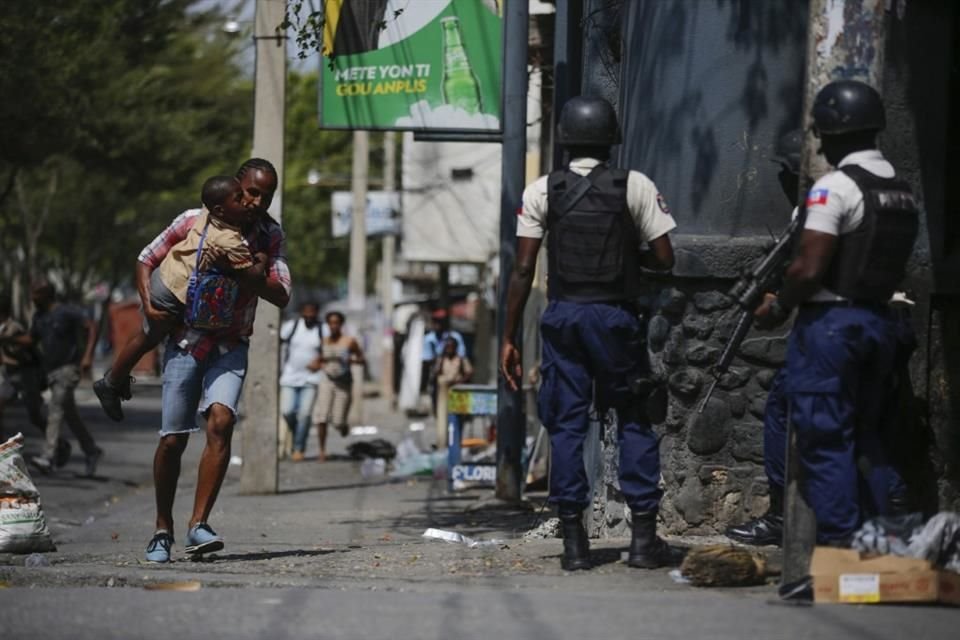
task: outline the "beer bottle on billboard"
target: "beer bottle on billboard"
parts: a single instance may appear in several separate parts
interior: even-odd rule
[[[476,113],[481,111],[482,105],[478,81],[470,65],[462,39],[459,18],[452,16],[442,18],[441,23],[443,39],[443,56],[444,60],[442,82],[442,94],[444,103],[457,107],[469,113]]]

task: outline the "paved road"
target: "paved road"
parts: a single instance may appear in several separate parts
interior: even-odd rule
[[[149,479],[158,403],[157,391],[143,388],[128,409],[132,419],[121,425],[103,421],[91,397],[81,396],[82,409],[108,454],[96,479],[78,478],[71,472],[37,480],[58,547],[46,568],[26,568],[21,556],[0,557],[0,595],[0,638],[390,638],[652,638],[715,639],[946,638],[955,636],[960,610],[929,607],[822,606],[805,609],[772,604],[774,586],[721,590],[695,589],[672,582],[666,570],[636,571],[619,561],[626,540],[606,540],[593,545],[600,566],[588,573],[564,574],[558,567],[559,540],[522,540],[538,516],[528,509],[475,508],[485,492],[446,494],[443,483],[429,478],[396,482],[361,477],[358,464],[344,459],[281,465],[281,494],[273,496],[241,496],[238,491],[239,468],[233,465],[211,521],[228,542],[225,551],[192,563],[177,548],[173,564],[161,566],[142,563],[143,547],[152,530],[152,490]],[[201,435],[189,448],[176,505],[179,539],[190,508]],[[451,529],[478,539],[502,539],[503,543],[478,549],[426,540],[421,535],[428,526]],[[380,425],[381,435],[396,441],[406,433],[406,421],[371,402],[367,422]],[[157,592],[143,587],[193,580],[201,585],[197,592]],[[335,452],[349,442],[332,434]],[[27,431],[33,449],[39,440]],[[70,468],[82,468],[78,455]]]
[[[0,594],[5,638],[66,638],[99,640],[106,638],[248,638],[427,639],[462,639],[518,638],[552,640],[567,638],[694,639],[855,639],[954,638],[958,619],[956,610],[937,609],[849,607],[788,608],[727,592],[637,590],[629,593],[576,589],[577,578],[567,577],[561,587],[513,587],[507,582],[497,585],[460,585],[454,589],[412,589],[373,583],[351,589],[205,589],[195,593],[161,593],[132,589],[91,588],[8,590]]]

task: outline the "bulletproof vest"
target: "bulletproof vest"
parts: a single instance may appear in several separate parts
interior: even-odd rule
[[[587,176],[591,183],[589,190],[567,212],[559,209],[564,193],[585,177],[568,170],[555,171],[548,176],[547,246],[548,250],[548,299],[578,302],[607,302],[631,300],[638,295],[640,282],[640,246],[634,222],[628,209],[626,196],[628,171],[599,165]]]
[[[840,169],[855,182],[863,195],[863,221],[852,233],[839,235],[837,251],[823,280],[823,285],[831,291],[852,300],[870,302],[885,302],[890,298],[904,277],[907,263],[912,252],[919,225],[919,212],[910,187],[905,181],[895,178],[881,178],[858,166],[850,165]]]

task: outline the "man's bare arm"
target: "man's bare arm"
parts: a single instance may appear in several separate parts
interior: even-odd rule
[[[235,272],[237,278],[242,286],[261,298],[281,308],[285,308],[289,302],[290,295],[280,282],[269,275],[269,259],[266,253],[259,252],[254,255],[255,264],[249,268]]]
[[[837,237],[827,233],[806,229],[802,232],[798,255],[788,266],[784,282],[779,295],[779,302],[782,307],[790,309],[805,301],[821,287],[821,281],[836,250]]]
[[[674,266],[675,260],[671,241],[668,234],[664,234],[648,243],[651,250],[641,252],[641,266],[647,269],[658,271],[668,271]]]
[[[515,265],[510,277],[507,294],[506,315],[503,342],[500,357],[500,370],[510,387],[515,390],[522,375],[520,355],[514,344],[515,337],[522,313],[531,289],[535,270],[537,257],[542,240],[541,238],[518,237]]]

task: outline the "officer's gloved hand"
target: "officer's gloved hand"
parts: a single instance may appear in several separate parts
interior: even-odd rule
[[[784,308],[779,304],[777,296],[773,294],[765,294],[764,301],[754,312],[754,318],[755,324],[759,329],[766,330],[772,329],[780,326],[788,320],[790,315],[790,310]]]

